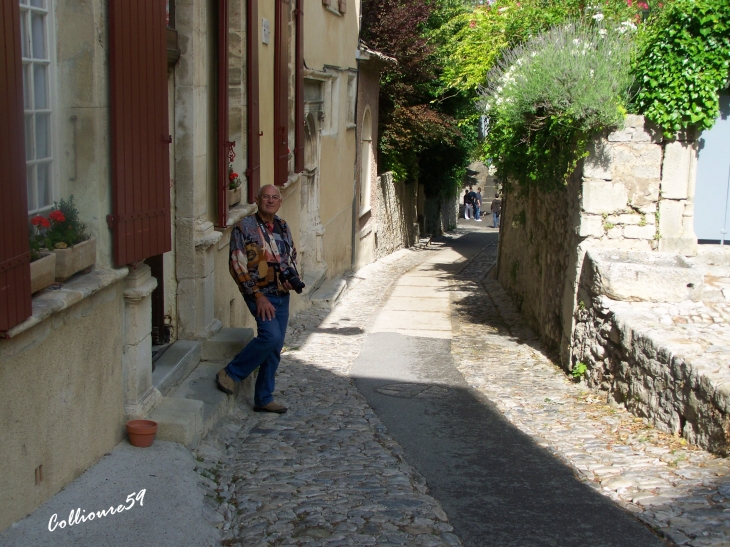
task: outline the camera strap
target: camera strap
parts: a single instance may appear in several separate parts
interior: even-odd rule
[[[269,232],[268,228],[263,220],[262,220],[257,213],[256,216],[257,222],[265,240],[276,260],[277,267],[280,267],[281,261],[281,256],[279,251],[278,246],[274,240],[273,243],[269,236]],[[274,219],[274,225],[276,228],[276,219]],[[282,235],[282,240],[283,238],[283,232]]]

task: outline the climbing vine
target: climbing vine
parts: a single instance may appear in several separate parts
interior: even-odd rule
[[[641,51],[634,68],[640,88],[636,98],[636,109],[664,129],[669,136],[690,126],[700,130],[710,128],[719,114],[718,93],[728,86],[728,75],[730,71],[730,0],[675,0],[642,32]]]

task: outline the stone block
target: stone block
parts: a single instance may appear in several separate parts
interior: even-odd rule
[[[152,349],[151,334],[150,334],[137,344],[127,344],[123,345],[122,362],[124,388],[125,405],[133,405],[137,404],[142,395],[147,392],[152,385],[151,369],[152,357]]]
[[[607,221],[614,224],[625,225],[636,225],[640,224],[642,219],[641,215],[635,213],[633,214],[629,214],[613,215],[608,217]]]
[[[578,228],[578,235],[581,237],[596,237],[600,238],[604,235],[603,220],[601,216],[594,215],[582,214],[580,218],[580,224]]]
[[[610,144],[606,141],[602,139],[590,143],[588,148],[589,156],[584,160],[583,177],[589,179],[594,179],[611,180],[612,176],[612,172],[613,150]]]
[[[626,209],[628,200],[627,188],[622,184],[616,184],[610,181],[593,179],[583,181],[582,209],[587,213],[599,214],[608,213],[614,213]]]
[[[623,233],[624,237],[630,239],[642,239],[653,240],[656,233],[656,229],[654,225],[646,225],[644,226],[633,225],[629,226],[626,226]]]
[[[202,350],[201,359],[208,361],[229,361],[247,345],[253,339],[254,335],[253,329],[245,328],[224,328],[215,335],[202,343]]]
[[[623,227],[619,226],[614,226],[614,227],[606,229],[606,236],[611,240],[615,240],[623,238]]]
[[[666,144],[664,151],[664,158],[662,171],[661,194],[662,198],[675,199],[688,199],[688,194],[689,180],[692,163],[692,157],[696,153],[694,145],[691,143],[675,141]]]
[[[163,397],[149,415],[149,419],[153,420],[158,423],[157,439],[179,443],[189,448],[194,448],[199,443],[203,428],[204,405],[203,401],[198,400],[181,398]]]
[[[672,238],[666,238],[662,237],[659,241],[659,252],[677,253],[688,257],[697,255],[698,251],[698,247],[697,238],[690,236],[684,236]]]
[[[614,159],[613,180],[621,180],[628,184],[633,179],[645,179],[648,181],[659,181],[661,177],[662,157],[662,148],[660,144],[642,143],[621,143],[614,146]]]
[[[682,218],[684,213],[685,206],[683,202],[671,200],[662,200],[659,205],[659,229],[662,238],[676,238],[684,235],[683,222]]]
[[[686,300],[699,300],[703,287],[703,274],[680,256],[667,253],[644,253],[609,249],[600,251],[593,248],[587,252],[585,264],[589,286],[594,294],[604,295],[614,300],[626,301],[675,302]]]
[[[624,121],[623,128],[617,130],[609,134],[608,139],[609,142],[652,142],[657,143],[661,142],[663,138],[663,134],[661,130],[652,124],[646,121],[644,117],[639,115],[627,115]]]

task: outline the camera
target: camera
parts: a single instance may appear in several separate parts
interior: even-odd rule
[[[279,272],[279,280],[283,283],[288,281],[297,294],[301,294],[304,287],[305,287],[305,283],[302,282],[297,273],[295,269],[291,267],[287,267],[287,268]]]

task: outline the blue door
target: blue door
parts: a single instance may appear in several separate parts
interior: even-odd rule
[[[700,243],[718,243],[727,241],[730,224],[729,194],[730,190],[730,95],[720,95],[720,116],[712,128],[702,133],[699,142],[694,214],[695,233]]]

